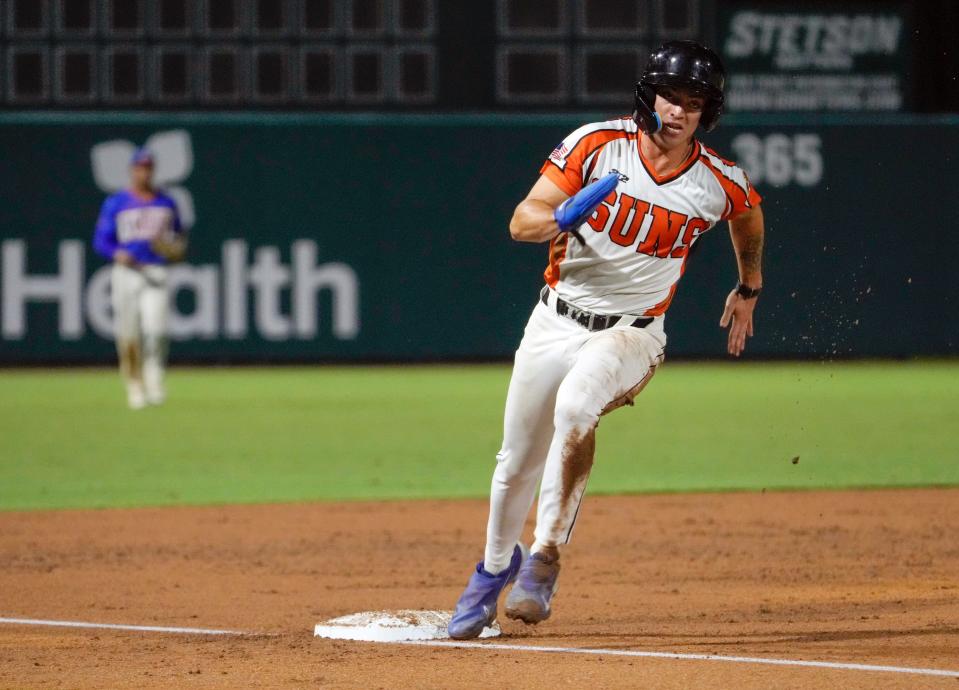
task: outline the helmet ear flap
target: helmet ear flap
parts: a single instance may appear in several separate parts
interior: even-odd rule
[[[723,101],[714,98],[710,98],[703,110],[700,122],[700,124],[706,132],[710,132],[715,128],[722,113],[723,107]]]
[[[636,84],[635,91],[635,106],[633,117],[639,128],[648,134],[653,134],[659,131],[662,127],[662,122],[660,116],[656,112],[654,107],[656,95],[652,86],[647,83],[641,81]]]

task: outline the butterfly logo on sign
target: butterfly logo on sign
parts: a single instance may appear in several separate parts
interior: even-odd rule
[[[193,153],[191,135],[184,129],[155,132],[143,145],[152,152],[155,158],[154,183],[172,197],[176,203],[182,226],[188,230],[195,224],[195,211],[191,193],[185,187],[178,185],[189,177],[193,168]],[[91,150],[91,161],[94,180],[102,192],[112,193],[128,187],[130,161],[136,146],[132,141],[117,139],[95,144]]]

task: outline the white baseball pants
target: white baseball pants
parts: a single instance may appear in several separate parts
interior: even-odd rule
[[[661,316],[643,329],[630,325],[636,317],[626,317],[606,330],[592,332],[567,317],[556,314],[556,292],[549,290],[547,304],[538,302],[529,320],[515,360],[505,408],[503,443],[492,479],[485,562],[486,570],[495,574],[508,566],[515,543],[519,540],[538,485],[540,489],[535,532],[536,544],[554,547],[568,542],[593,461],[594,435],[600,416],[606,408],[638,393],[663,359],[666,340]]]
[[[167,287],[167,268],[160,265],[148,265],[132,268],[119,264],[114,264],[111,275],[111,298],[114,315],[114,324],[117,347],[121,357],[125,357],[124,348],[136,347],[142,363],[139,371],[128,372],[134,380],[141,380],[148,399],[157,402],[162,401],[165,394],[163,386],[167,353],[167,327],[169,307]]]

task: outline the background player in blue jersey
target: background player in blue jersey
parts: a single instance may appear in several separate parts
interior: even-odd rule
[[[161,404],[165,398],[164,378],[167,350],[167,326],[169,306],[166,264],[182,259],[186,249],[186,240],[174,200],[152,186],[154,159],[149,149],[141,148],[135,151],[131,160],[129,188],[111,195],[104,201],[95,229],[93,244],[96,251],[114,264],[111,279],[111,295],[114,314],[116,342],[121,373],[125,380],[129,407],[139,410],[149,404]]]

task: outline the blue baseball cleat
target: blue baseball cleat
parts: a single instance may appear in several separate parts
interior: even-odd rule
[[[514,549],[510,564],[505,570],[494,576],[485,571],[483,562],[478,563],[464,591],[458,601],[448,627],[449,636],[453,639],[463,640],[476,638],[481,634],[484,628],[490,626],[496,619],[498,598],[504,588],[515,580],[519,570],[529,553],[525,545],[517,544]]]
[[[521,620],[528,624],[535,624],[547,619],[551,613],[551,600],[557,589],[560,564],[558,559],[551,560],[539,553],[533,553],[526,559],[521,568],[515,584],[506,600],[506,614],[508,618]]]

